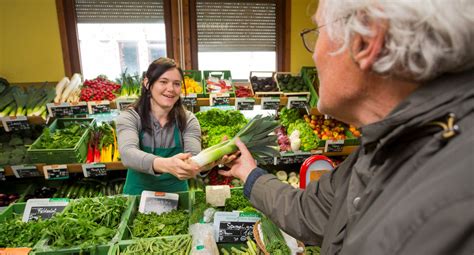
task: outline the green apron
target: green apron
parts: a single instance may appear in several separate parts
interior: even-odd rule
[[[188,184],[186,180],[180,180],[173,175],[167,173],[155,176],[137,171],[132,169],[128,169],[125,183],[123,193],[131,195],[141,195],[142,190],[154,191],[171,192],[188,191]],[[174,133],[174,137],[175,147],[165,148],[154,148],[152,151],[152,147],[142,146],[143,133],[140,131],[140,149],[148,153],[153,153],[154,155],[166,158],[171,157],[184,151],[179,138],[179,129],[175,126]]]

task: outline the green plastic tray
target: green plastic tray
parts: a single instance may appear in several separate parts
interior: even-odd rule
[[[0,217],[0,223],[8,220],[14,217],[14,214],[23,214],[24,211],[26,206],[26,203],[14,203],[12,204],[11,204],[2,211],[1,210]]]
[[[27,151],[27,156],[32,163],[60,164],[75,163],[84,163],[87,155],[89,135],[90,133],[89,129],[85,129],[84,133],[80,139],[74,147],[75,148],[61,149],[33,149],[36,144],[38,143],[42,136],[42,135],[37,139]],[[49,127],[52,132],[57,129],[63,128],[66,123],[76,122],[85,123],[92,125],[95,120],[92,118],[61,118],[55,120]]]
[[[205,97],[205,90],[203,84],[203,76],[201,71],[199,70],[183,70],[184,77],[185,76],[187,76],[193,79],[200,84],[203,89],[203,92],[201,93],[196,93],[196,94],[198,98],[202,98]]]
[[[204,84],[204,92],[206,95],[210,94],[212,94],[207,92],[207,83],[206,81],[211,74],[212,73],[218,74],[219,72],[221,75],[220,79],[224,79],[232,81],[231,71],[227,70],[206,70],[204,71],[203,72],[203,79],[202,84]],[[230,97],[235,97],[235,89],[233,83],[232,84],[232,89],[225,93],[229,93]]]
[[[63,254],[87,254],[104,255],[108,254],[110,249],[118,242],[125,231],[127,227],[127,223],[131,213],[137,201],[135,196],[128,196],[128,205],[122,215],[121,221],[117,229],[117,232],[113,238],[106,244],[94,246],[84,247],[74,247],[58,249],[48,246],[49,239],[44,239],[38,242],[34,249],[34,254],[48,255]]]
[[[130,209],[130,214],[128,218],[126,220],[126,226],[124,230],[125,231],[120,232],[119,240],[129,240],[131,239],[131,235],[130,228],[131,227],[136,216],[138,212],[141,196],[134,196],[136,197],[136,201]],[[179,196],[178,207],[178,209],[185,210],[191,210],[192,206],[192,202],[191,193],[187,191],[182,191],[184,192],[176,192]]]

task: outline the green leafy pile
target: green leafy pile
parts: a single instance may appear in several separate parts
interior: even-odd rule
[[[300,110],[295,108],[289,109],[285,107],[284,107],[280,110],[279,115],[279,117],[281,125],[286,128],[287,130],[290,124],[296,122],[299,118],[300,120],[301,116],[299,111]]]
[[[72,124],[62,129],[56,129],[55,132],[51,132],[50,128],[44,128],[42,135],[40,136],[40,140],[34,144],[33,149],[59,149],[72,148],[76,145],[87,128],[86,124],[72,123]]]
[[[206,200],[205,193],[201,191],[193,193],[195,196],[193,205],[193,209],[190,215],[190,218],[189,223],[192,224],[198,223],[203,218],[204,212],[207,208],[213,207],[213,206],[207,203]]]
[[[164,238],[143,239],[139,239],[133,244],[126,247],[124,251],[118,251],[117,254],[125,255],[146,254],[173,254],[182,255],[189,254],[191,247],[192,240],[190,235],[185,235],[187,236],[182,236],[168,239]]]
[[[269,254],[282,255],[287,255],[292,254],[279,228],[267,217],[263,217],[261,220],[261,227],[263,235],[263,240],[265,244],[265,249]]]
[[[77,246],[81,247],[104,244],[110,241],[116,233],[118,227],[123,213],[127,207],[127,199],[123,197],[115,197],[111,198],[105,197],[98,197],[94,198],[86,198],[74,201],[61,213],[52,218],[48,227],[45,231],[45,236],[50,240],[48,245],[59,248]]]
[[[0,223],[0,247],[8,247],[12,248],[19,247],[32,247],[43,237],[39,233],[48,226],[48,220],[42,221],[43,220],[36,221],[22,222],[22,215],[16,215],[11,219]]]
[[[131,230],[133,238],[143,238],[161,236],[167,236],[183,234],[187,234],[188,230],[189,215],[187,211],[181,210],[173,210],[169,212],[163,213],[159,215],[153,212],[148,214],[138,213],[136,217],[133,221],[133,226],[132,224]]]
[[[290,124],[288,130],[288,134],[291,135],[294,130],[298,130],[300,134],[301,145],[300,148],[303,151],[309,151],[317,148],[320,140],[319,140],[318,136],[314,133],[312,128],[310,127],[308,123],[303,120],[300,119],[295,122]]]
[[[226,199],[225,203],[224,210],[230,212],[235,210],[249,212],[256,212],[256,210],[245,196],[243,193],[243,189],[232,189],[231,192],[231,197]]]
[[[320,255],[320,247],[316,246],[306,246],[305,249],[304,254],[307,255]]]
[[[207,148],[211,146],[215,145],[221,142],[224,136],[231,138],[237,134],[239,130],[243,128],[247,122],[243,114],[238,111],[234,110],[223,110],[214,108],[207,111],[199,112],[195,114],[200,124],[203,135],[202,136],[202,144],[203,148]]]

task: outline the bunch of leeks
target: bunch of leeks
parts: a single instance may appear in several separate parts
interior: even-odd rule
[[[234,141],[238,138],[243,142],[257,161],[261,161],[265,157],[271,157],[276,156],[279,152],[279,147],[277,141],[277,137],[275,134],[271,134],[279,125],[278,121],[276,121],[274,116],[270,116],[262,117],[262,115],[257,115],[232,138],[210,147],[202,151],[197,155],[191,158],[198,166],[202,167],[216,161],[226,155],[231,154],[239,150]]]

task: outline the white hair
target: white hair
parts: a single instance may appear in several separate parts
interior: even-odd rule
[[[341,47],[336,54],[349,48],[352,36],[356,34],[371,36],[371,31],[366,21],[381,22],[387,21],[388,25],[384,46],[373,66],[373,71],[380,74],[389,75],[421,81],[430,80],[444,73],[461,71],[474,67],[474,0],[326,0],[320,8],[321,16],[328,32],[330,39],[341,43]]]

